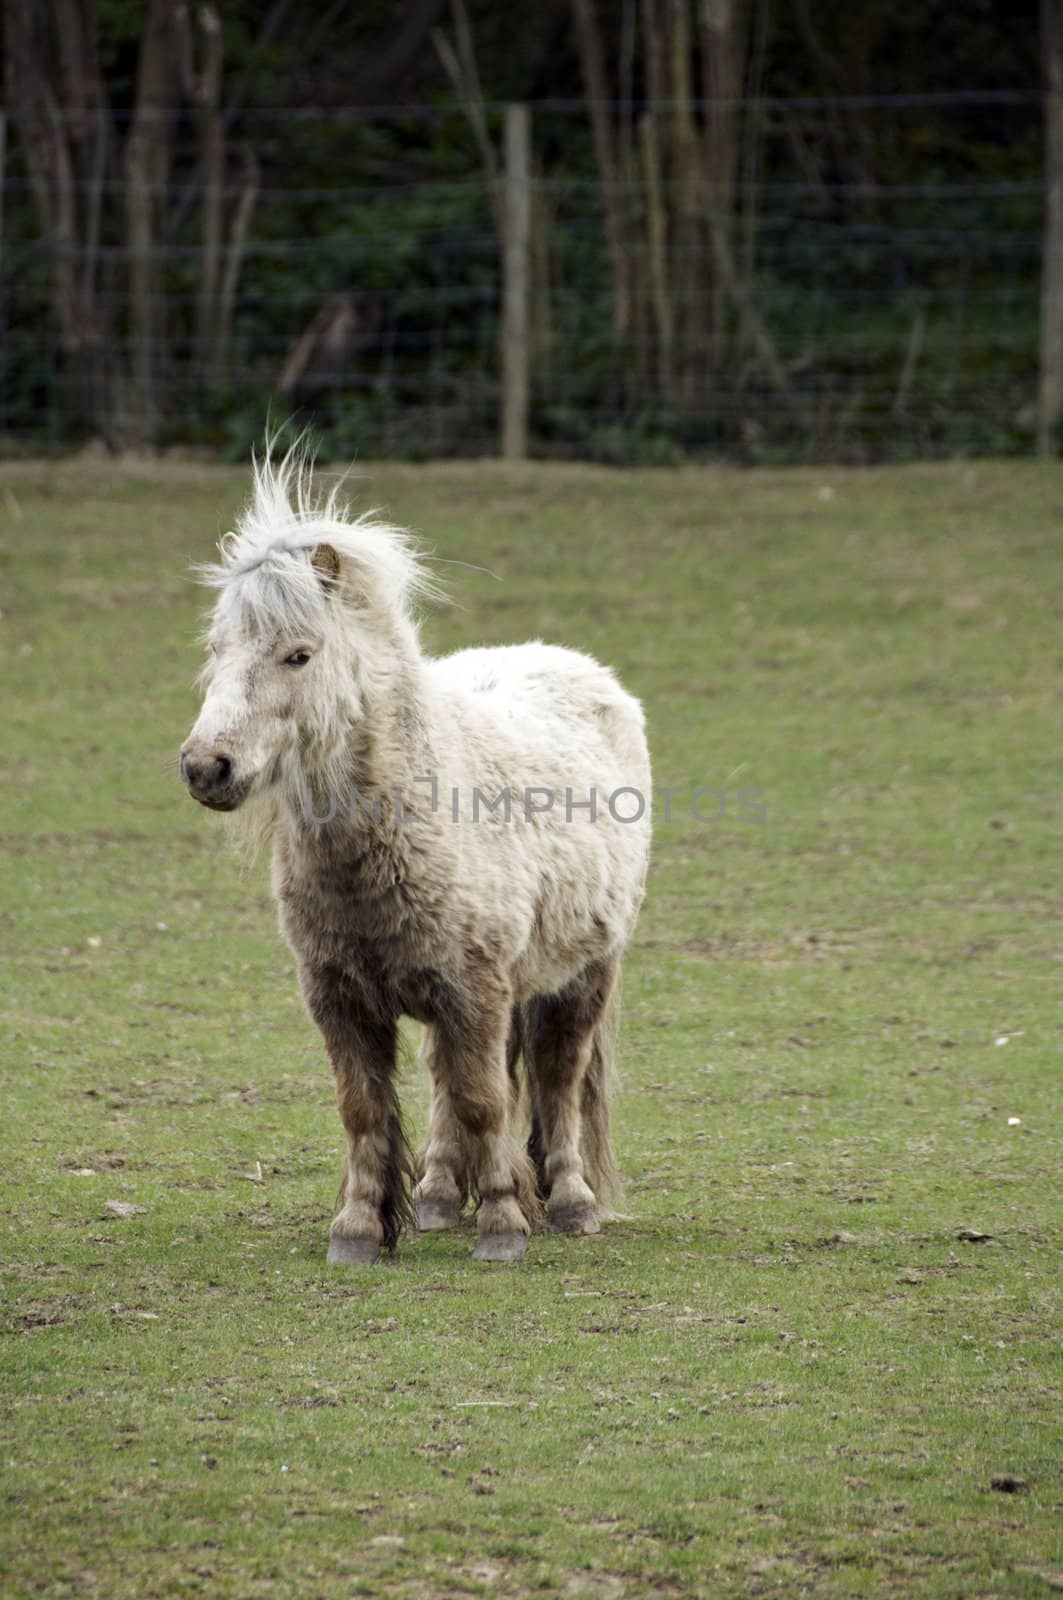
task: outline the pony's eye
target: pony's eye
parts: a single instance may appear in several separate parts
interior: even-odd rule
[[[310,652],[305,650],[297,650],[284,659],[283,665],[294,668],[299,668],[305,666],[310,658]]]

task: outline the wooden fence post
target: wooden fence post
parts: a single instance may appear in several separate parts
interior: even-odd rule
[[[505,111],[505,153],[503,255],[502,396],[501,447],[503,457],[510,460],[526,459],[529,388],[530,177],[530,115],[527,105],[509,104]]]
[[[1044,173],[1045,215],[1042,254],[1040,352],[1040,374],[1037,415],[1037,449],[1040,456],[1055,456],[1058,446],[1058,431],[1063,405],[1063,0],[1041,0],[1041,49],[1044,77]]]
[[[6,108],[0,106],[0,347],[7,339],[7,302],[8,266],[4,244],[4,208],[6,177],[6,146],[7,124]],[[0,412],[0,433],[4,432],[5,416]]]
[[[0,106],[0,264],[2,264],[3,236],[3,216],[4,190],[6,179],[6,133],[7,127],[6,110]]]

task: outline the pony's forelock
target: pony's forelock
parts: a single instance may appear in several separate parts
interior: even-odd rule
[[[253,458],[252,493],[234,528],[219,541],[219,562],[198,567],[200,580],[219,593],[219,607],[231,604],[256,623],[289,631],[314,627],[322,622],[328,597],[320,576],[311,563],[311,553],[317,545],[330,544],[355,573],[373,603],[406,618],[416,603],[439,599],[440,591],[409,534],[370,511],[353,517],[342,493],[342,480],[326,494],[317,490],[306,445],[300,440],[276,464],[268,451]]]

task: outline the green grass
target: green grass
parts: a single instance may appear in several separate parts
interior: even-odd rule
[[[341,1149],[329,1071],[274,925],[264,864],[245,871],[176,782],[175,751],[194,716],[195,629],[202,602],[186,572],[230,523],[246,474],[186,464],[120,466],[90,460],[4,467],[0,485],[5,692],[0,767],[2,946],[2,1592],[135,1599],[197,1592],[242,1600],[380,1595],[1040,1596],[1059,1588],[1058,1135],[1063,979],[1060,468],[988,464],[872,471],[634,473],[477,465],[372,468],[366,494],[463,566],[447,569],[456,604],[428,620],[431,647],[542,636],[599,652],[647,702],[659,783],[681,789],[658,831],[647,905],[629,962],[618,1142],[630,1213],[592,1241],[538,1235],[516,1269],[473,1264],[471,1232],[406,1240],[394,1264],[346,1275],[323,1260]],[[698,826],[684,808],[699,784],[725,791],[724,819]],[[423,1126],[426,1092],[411,1062],[404,1092],[414,1134]],[[743,819],[740,788],[761,790],[764,822]],[[127,1221],[104,1218],[111,1199],[143,1207]]]

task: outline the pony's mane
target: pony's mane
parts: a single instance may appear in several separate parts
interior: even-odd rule
[[[317,492],[310,460],[303,445],[297,444],[275,465],[267,449],[262,458],[254,457],[252,493],[235,526],[219,543],[220,562],[199,567],[201,580],[259,624],[293,631],[312,626],[323,617],[327,594],[310,558],[315,545],[328,544],[356,570],[377,603],[406,618],[417,601],[435,599],[439,592],[409,534],[381,519],[374,510],[353,517],[342,494],[342,481],[326,494]]]

